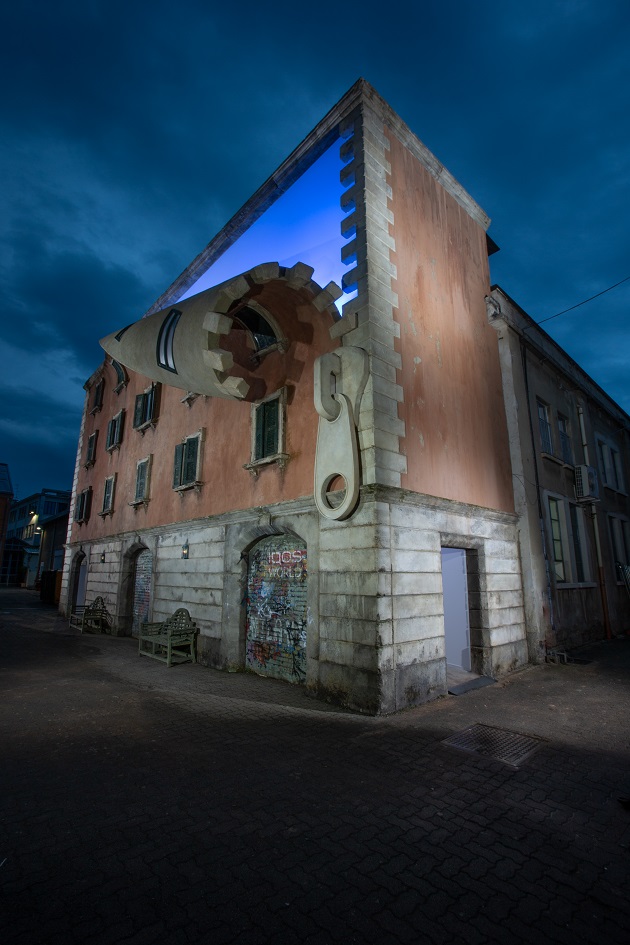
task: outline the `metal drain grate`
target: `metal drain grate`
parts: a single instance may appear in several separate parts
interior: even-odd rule
[[[532,755],[540,746],[544,740],[538,737],[528,736],[480,724],[475,724],[467,729],[444,740],[444,744],[469,752],[478,754],[507,764],[516,768]]]

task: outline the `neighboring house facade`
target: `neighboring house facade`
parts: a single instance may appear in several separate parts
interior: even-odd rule
[[[618,565],[630,565],[630,457],[629,446],[630,418],[499,286],[494,287],[488,304],[489,320],[498,332],[508,422],[516,508],[519,515],[526,615],[530,656],[534,660],[544,651],[564,649],[630,631],[630,606]]]
[[[40,558],[40,548],[42,529],[44,523],[60,514],[68,513],[72,494],[70,490],[41,489],[42,491],[20,500],[13,501],[10,507],[3,575],[4,582],[10,584],[22,583],[28,588],[33,588],[37,582],[41,573]]]
[[[526,594],[542,584],[533,536],[525,581],[522,572],[524,508],[515,506],[511,457],[520,433],[504,410],[505,353],[484,301],[490,296],[488,217],[366,82],[358,82],[140,321],[103,339],[107,357],[86,384],[60,608],[103,596],[112,613],[115,633],[135,633],[142,621],[164,619],[179,607],[187,607],[200,628],[199,659],[211,667],[254,671],[304,684],[316,694],[366,712],[391,712],[446,693],[448,667],[498,677],[541,657],[548,636],[544,612],[531,614]]]
[[[10,511],[13,498],[13,490],[8,465],[4,463],[0,463],[0,584],[4,583],[4,569],[3,565],[6,536],[9,522]]]

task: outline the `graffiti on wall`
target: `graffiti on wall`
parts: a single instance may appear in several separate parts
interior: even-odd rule
[[[136,635],[140,628],[141,623],[148,621],[151,595],[152,571],[152,555],[150,551],[145,549],[136,556],[134,572],[133,614],[132,627],[132,634]]]
[[[306,679],[307,599],[307,552],[294,537],[275,536],[260,542],[250,554],[248,572],[246,665],[259,673],[299,683]]]

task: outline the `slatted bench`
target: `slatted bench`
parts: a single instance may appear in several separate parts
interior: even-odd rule
[[[95,599],[93,603],[88,605],[79,605],[71,612],[69,620],[69,625],[80,630],[81,633],[87,632],[96,633],[107,633],[111,631],[112,623],[112,618],[108,610],[103,598],[99,596]]]
[[[186,662],[196,662],[196,637],[198,633],[198,629],[186,608],[181,608],[165,621],[157,623],[142,623],[138,637],[139,643],[139,653],[154,658],[163,662],[168,666]]]

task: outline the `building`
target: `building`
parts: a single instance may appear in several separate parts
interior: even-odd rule
[[[521,558],[522,514],[515,508],[510,451],[513,434],[504,409],[501,342],[485,308],[490,294],[488,217],[371,87],[361,79],[147,312],[132,326],[116,326],[102,344],[108,355],[87,382],[60,605],[64,610],[100,594],[112,609],[115,633],[134,633],[142,620],[161,620],[184,605],[200,626],[199,659],[208,666],[251,670],[301,683],[318,695],[366,712],[392,712],[447,692],[447,667],[497,677],[527,664],[529,654]],[[542,621],[529,635],[544,639]]]
[[[70,509],[71,490],[46,489],[20,500],[13,501],[10,509],[3,569],[3,583],[12,584],[23,584],[28,588],[34,588],[39,579],[42,568],[40,561],[40,551],[42,527],[45,522]]]
[[[4,463],[0,463],[0,564],[3,562],[6,537],[9,522],[10,510],[13,497],[13,490],[8,465]],[[3,583],[2,578],[0,574],[0,583]]]
[[[498,333],[520,540],[526,620],[531,659],[537,659],[543,651],[559,651],[630,630],[630,609],[619,565],[630,564],[630,505],[628,487],[630,417],[497,285],[488,304],[490,321]]]

